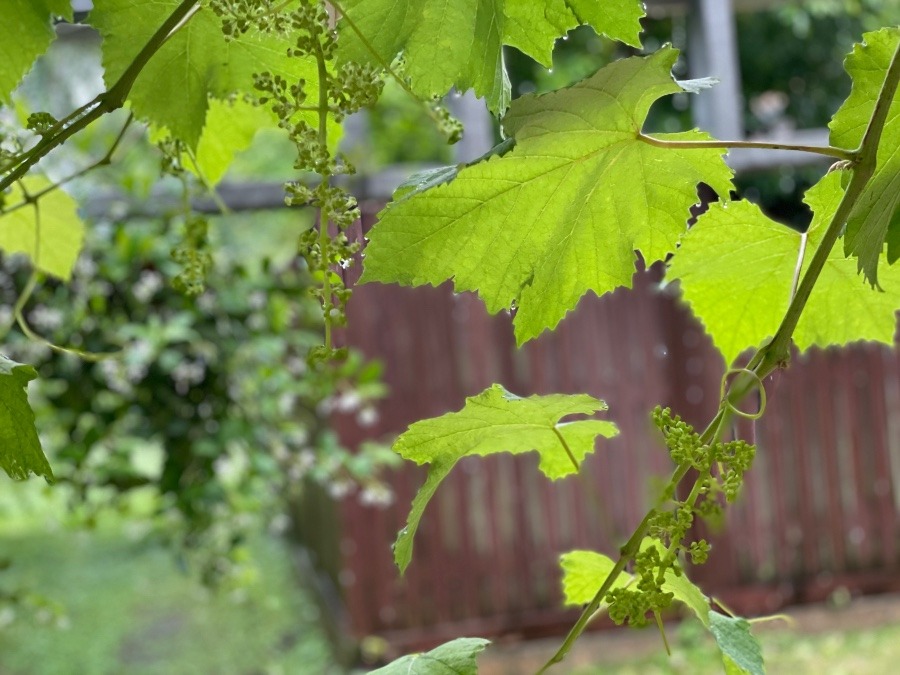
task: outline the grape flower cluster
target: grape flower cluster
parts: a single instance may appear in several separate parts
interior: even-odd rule
[[[326,343],[310,350],[310,365],[345,357],[345,350],[331,348],[329,328],[346,323],[345,307],[351,293],[335,269],[348,267],[360,244],[350,241],[345,232],[360,216],[357,202],[347,191],[331,183],[333,176],[354,173],[355,169],[343,156],[332,152],[328,138],[329,122],[340,122],[348,115],[376,102],[383,87],[382,73],[370,66],[351,62],[335,64],[337,33],[323,2],[305,0],[285,14],[293,44],[288,54],[297,58],[314,59],[318,66],[319,82],[311,83],[303,79],[291,83],[278,74],[263,72],[254,75],[254,86],[258,93],[257,103],[269,106],[296,147],[295,170],[317,174],[318,178],[311,181],[291,181],[286,184],[286,204],[314,207],[319,213],[318,228],[303,233],[298,239],[299,252],[305,260],[316,284],[312,291],[322,304],[326,325]]]
[[[649,536],[634,557],[633,581],[625,586],[610,590],[604,598],[609,606],[609,615],[617,624],[628,623],[634,626],[646,625],[648,613],[658,614],[669,606],[674,597],[665,587],[667,575],[681,576],[683,572],[680,560],[689,559],[695,565],[706,563],[711,547],[705,539],[689,542],[688,538],[696,516],[712,522],[722,518],[723,502],[731,503],[739,496],[745,472],[751,467],[756,447],[742,440],[706,444],[692,427],[669,409],[658,406],[652,413],[653,424],[661,431],[673,462],[680,467],[689,467],[698,473],[692,491],[683,499],[677,498],[675,480],[667,486],[663,498],[672,506],[655,510],[648,523]]]

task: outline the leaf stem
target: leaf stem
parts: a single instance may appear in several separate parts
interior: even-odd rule
[[[329,247],[329,215],[320,199],[319,216],[319,235],[318,240],[321,269],[323,276],[323,293],[322,297],[324,328],[324,347],[330,352],[332,348],[332,322],[331,311],[333,307],[333,302],[330,276],[331,272]],[[327,151],[327,123],[329,108],[327,62],[319,41],[315,39],[318,74],[319,97],[318,112],[318,144]],[[322,180],[326,188],[330,187],[331,175],[324,173]]]
[[[804,232],[801,236],[799,249],[791,286],[789,297],[789,302],[793,299],[796,294],[801,275],[802,267],[808,241],[808,233]]]
[[[577,473],[580,469],[580,466],[563,435],[561,433],[555,425],[553,430],[563,447],[566,453],[573,465]]]
[[[113,86],[65,118],[51,129],[54,133],[47,134],[32,148],[3,170],[9,171],[0,181],[0,191],[5,190],[22,177],[41,159],[72,136],[106,114],[123,106],[126,98],[138,76],[149,61],[169,38],[199,9],[199,0],[183,0],[153,35]]]
[[[638,139],[654,146],[663,148],[700,149],[766,149],[789,150],[823,155],[845,160],[855,161],[858,156],[858,152],[830,146],[814,146],[765,141],[744,141],[720,140],[698,141],[665,140],[639,133]]]

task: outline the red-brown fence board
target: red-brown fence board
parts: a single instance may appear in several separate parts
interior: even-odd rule
[[[450,285],[412,289],[377,285],[358,287],[351,302],[345,341],[384,363],[389,393],[374,427],[359,428],[347,417],[336,422],[346,444],[400,433],[412,422],[461,408],[465,399],[497,381],[519,395],[585,392],[606,400],[622,435],[600,443],[579,476],[551,483],[538,472],[536,454],[461,460],[429,504],[417,535],[412,563],[402,580],[393,566],[390,549],[425,470],[410,465],[392,476],[397,499],[388,508],[370,508],[348,498],[342,506],[343,593],[351,630],[358,636],[381,634],[403,646],[419,646],[463,634],[544,634],[563,630],[578,613],[561,608],[559,554],[577,547],[614,553],[642,517],[654,495],[650,475],[666,476],[672,466],[648,415],[654,404],[668,404],[694,424],[702,424],[715,412],[724,365],[701,327],[668,289],[659,290],[657,269],[635,276],[633,291],[621,289],[600,299],[590,296],[552,332],[516,350],[510,315],[488,316],[476,296],[454,294]],[[759,455],[739,503],[729,508],[725,530],[716,534],[700,524],[695,535],[712,539],[710,563],[690,570],[693,580],[741,611],[771,611],[786,603],[824,598],[839,584],[864,593],[900,588],[897,546],[900,452],[900,357],[887,347],[865,344],[844,349],[812,350],[766,382],[770,396],[765,418],[754,425],[742,423],[740,434],[755,436]]]

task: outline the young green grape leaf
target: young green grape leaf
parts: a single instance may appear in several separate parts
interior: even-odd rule
[[[726,204],[713,204],[685,237],[667,272],[667,278],[680,280],[683,297],[704,326],[726,361],[730,363],[746,348],[759,345],[775,332],[787,308],[802,242],[800,234],[766,217],[756,206],[745,201]],[[846,257],[839,242],[831,252],[794,333],[795,344],[802,350],[815,346],[841,345],[860,340],[870,340],[892,344],[896,324],[895,312],[900,306],[900,267],[884,267],[882,277],[885,293],[868,287],[859,276],[855,261]],[[801,273],[805,270],[843,193],[840,172],[831,172],[807,192],[806,201],[814,211],[814,219],[808,231]]]
[[[389,205],[371,232],[362,281],[396,282],[407,285],[438,284],[452,278],[458,291],[476,290],[492,313],[516,304],[515,333],[520,344],[555,326],[588,290],[601,294],[631,284],[637,248],[649,265],[674,250],[685,229],[690,206],[697,202],[696,185],[703,180],[725,197],[731,189],[731,172],[722,159],[723,150],[658,147],[640,133],[651,103],[663,96],[685,91],[669,74],[678,56],[678,51],[667,47],[649,56],[618,60],[577,85],[542,96],[523,96],[515,101],[503,122],[516,146],[505,154],[462,169],[453,181]],[[699,131],[659,135],[661,141],[709,139]]]
[[[174,137],[196,149],[206,119],[209,97],[226,98],[235,93],[252,93],[253,73],[267,72],[284,77],[290,84],[304,78],[311,100],[317,95],[317,68],[314,60],[287,55],[293,43],[288,37],[251,31],[234,40],[225,40],[219,19],[209,8],[201,7],[156,53],[143,69],[132,87],[128,99],[135,114],[157,126],[167,128]],[[179,4],[180,0],[157,0],[151,3],[140,0],[104,0],[91,11],[91,23],[103,36],[103,61],[106,82],[110,86],[117,81],[158,28]],[[314,112],[298,114],[298,118],[307,115],[310,123],[317,123]]]
[[[478,638],[458,638],[427,652],[404,656],[381,668],[371,671],[369,675],[477,675],[477,657],[490,644],[489,640]]]
[[[692,611],[706,628],[710,628],[710,602],[708,597],[702,592],[700,588],[690,581],[683,572],[679,577],[672,569],[666,570],[662,591],[672,593],[675,600],[684,604]]]
[[[415,423],[395,441],[394,450],[404,458],[420,464],[429,464],[426,480],[414,499],[406,526],[400,532],[394,547],[395,562],[403,573],[411,560],[414,536],[426,506],[440,483],[460,459],[467,456],[484,456],[502,452],[517,454],[536,450],[540,455],[539,469],[552,480],[576,473],[585,456],[594,450],[596,436],[609,438],[617,434],[617,428],[612,422],[593,419],[561,423],[559,419],[572,414],[590,414],[607,409],[604,402],[587,395],[556,395],[519,397],[496,384],[479,394],[468,398],[462,410]]]
[[[847,253],[858,257],[858,266],[872,285],[879,285],[878,268],[885,242],[889,241],[887,262],[892,265],[900,256],[900,90],[893,99],[879,145],[875,172],[856,203],[848,220],[844,246]],[[886,75],[887,70],[900,39],[900,26],[865,34],[863,43],[855,45],[844,65],[853,82],[850,95],[829,124],[831,130],[830,143],[835,146],[850,149],[859,147]]]
[[[35,416],[28,402],[26,390],[28,382],[37,378],[37,373],[32,366],[17,363],[0,354],[0,466],[11,479],[24,480],[32,473],[44,477],[48,482],[53,480],[52,470],[43,452],[35,425]]]
[[[745,673],[749,675],[765,675],[765,668],[760,644],[750,631],[750,624],[745,619],[736,617],[729,617],[715,611],[709,611],[709,630],[713,635],[719,648],[722,653],[727,673]]]
[[[43,195],[36,204],[27,204],[0,214],[0,249],[9,253],[26,253],[36,268],[64,280],[68,280],[83,243],[85,232],[84,224],[77,214],[77,203],[62,190],[58,189]],[[35,195],[52,184],[47,179],[37,174],[26,178],[13,186],[6,200],[10,208],[22,203],[25,197],[22,191],[23,186],[29,195]]]
[[[715,203],[702,215],[684,238],[666,273],[668,280],[680,279],[683,298],[701,322],[726,361],[730,363],[747,347],[756,346],[774,333],[788,306],[792,277],[797,261],[801,239],[799,234],[763,215],[756,205],[744,200],[723,204]]]
[[[560,556],[560,566],[563,572],[562,584],[565,604],[577,606],[583,605],[591,602],[605,579],[612,570],[615,564],[613,560],[607,556],[589,550],[574,550]],[[632,578],[630,574],[623,572],[613,584],[611,588],[618,588],[627,584]]]
[[[0,102],[9,103],[9,96],[30,68],[37,57],[44,53],[55,36],[52,24],[52,18],[57,15],[71,21],[73,17],[70,0],[6,0],[3,6],[4,20],[0,21]]]
[[[588,23],[599,33],[639,47],[640,19],[644,15],[642,3],[635,0],[610,0],[602,7],[590,0],[411,0],[404,2],[389,0],[344,0],[338,5],[344,13],[339,25],[340,34],[339,53],[341,59],[384,66],[402,52],[405,58],[404,74],[409,77],[413,91],[424,98],[444,95],[453,87],[462,90],[473,89],[478,96],[486,98],[492,111],[501,112],[509,105],[510,90],[503,60],[502,45],[507,44],[516,47],[548,67],[552,66],[552,48],[556,39],[580,24]]]

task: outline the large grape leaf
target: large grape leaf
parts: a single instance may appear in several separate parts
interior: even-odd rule
[[[890,265],[900,257],[900,90],[894,96],[879,145],[875,173],[859,198],[848,220],[844,244],[846,252],[858,257],[858,266],[872,285],[878,285],[878,267],[886,239],[888,243],[887,261]],[[852,80],[851,94],[835,115],[830,124],[832,145],[853,150],[860,145],[893,55],[900,40],[900,26],[865,34],[863,43],[855,45],[844,64]]]
[[[42,476],[49,481],[53,480],[52,470],[42,450],[35,424],[35,417],[27,399],[26,389],[28,382],[36,378],[38,374],[32,366],[17,363],[0,354],[0,466],[12,479],[25,480],[32,473]]]
[[[491,642],[481,638],[458,638],[450,642],[445,643],[428,652],[409,655],[404,656],[381,668],[371,671],[369,675],[477,675],[477,657]]]
[[[674,250],[685,229],[690,206],[697,202],[696,185],[703,180],[726,198],[731,188],[731,172],[722,159],[723,150],[658,147],[647,142],[640,131],[651,104],[660,97],[686,90],[669,75],[679,52],[666,47],[648,57],[634,57],[614,62],[575,86],[546,95],[521,97],[514,102],[503,123],[516,142],[512,150],[461,170],[453,181],[390,204],[372,231],[366,253],[363,281],[397,282],[408,285],[437,284],[452,278],[458,291],[477,290],[491,313],[516,305],[515,330],[519,344],[556,325],[587,290],[602,294],[621,286],[631,286],[637,248],[649,265]],[[701,132],[659,135],[666,140],[709,139]]]
[[[135,82],[128,99],[136,115],[158,126],[167,128],[173,136],[196,148],[207,114],[209,97],[225,98],[234,93],[252,92],[253,74],[266,71],[283,77],[292,83],[304,78],[311,100],[317,96],[317,68],[314,60],[288,56],[291,39],[251,31],[234,40],[225,40],[220,21],[208,7],[202,8],[164,44],[144,68]],[[91,22],[103,36],[103,60],[106,82],[110,86],[120,77],[158,28],[179,4],[179,0],[104,0],[95,4],[90,16]],[[316,123],[313,111],[306,114],[310,122]]]
[[[536,450],[540,455],[539,469],[552,480],[575,473],[584,457],[593,450],[596,436],[612,437],[617,434],[617,428],[612,422],[593,419],[561,423],[560,418],[574,414],[590,414],[607,409],[604,402],[587,395],[553,395],[522,398],[512,394],[499,385],[494,385],[482,393],[468,398],[463,410],[415,423],[397,439],[393,449],[403,457],[419,464],[429,464],[426,480],[414,499],[406,526],[401,531],[394,546],[395,562],[403,573],[412,558],[413,539],[425,508],[441,482],[461,458],[468,456],[483,456],[503,452],[516,454]]]
[[[346,16],[340,23],[339,53],[342,59],[380,65],[389,63],[402,51],[406,60],[405,74],[409,77],[413,90],[420,96],[444,95],[454,86],[461,90],[472,88],[478,96],[486,98],[492,110],[503,111],[509,103],[509,83],[503,63],[502,44],[514,46],[550,68],[555,39],[581,24],[589,24],[598,32],[634,46],[640,46],[640,18],[644,15],[643,4],[635,0],[607,0],[602,6],[591,0],[394,0],[344,0],[338,4]]]
[[[37,57],[45,52],[55,35],[51,21],[53,16],[60,16],[72,21],[72,8],[70,0],[6,0],[2,5],[3,16],[0,22],[0,102],[9,102],[9,95],[30,68]]]
[[[747,347],[758,346],[775,332],[787,309],[802,239],[799,233],[768,218],[755,205],[742,201],[726,204],[713,204],[688,233],[666,272],[670,280],[679,279],[685,300],[703,324],[727,362],[731,362]],[[840,345],[859,340],[872,340],[892,345],[895,328],[895,310],[900,308],[900,267],[884,267],[883,276],[884,293],[868,287],[859,276],[855,261],[845,255],[839,241],[830,254],[794,333],[794,341],[802,351],[812,346]],[[827,175],[807,193],[805,200],[814,211],[814,219],[808,231],[802,271],[806,268],[843,193],[840,173],[834,172]]]
[[[36,268],[67,281],[83,244],[85,232],[84,223],[78,216],[76,202],[63,191],[58,189],[41,196],[36,205],[28,204],[0,215],[0,249],[10,253],[24,253],[30,257]],[[52,185],[47,179],[37,174],[26,178],[13,186],[6,200],[11,207],[23,202],[22,185],[31,196]]]

